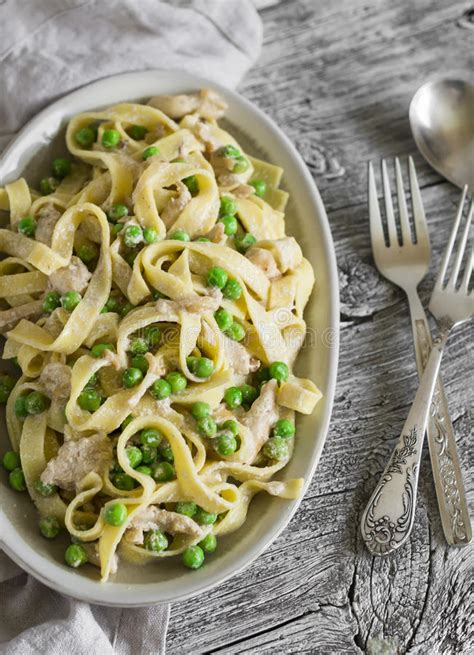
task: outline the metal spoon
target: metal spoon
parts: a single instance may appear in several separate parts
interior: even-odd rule
[[[417,90],[410,104],[409,117],[412,133],[418,149],[431,166],[443,176],[462,189],[467,184],[471,190],[474,189],[474,85],[466,81],[447,79],[426,83]]]

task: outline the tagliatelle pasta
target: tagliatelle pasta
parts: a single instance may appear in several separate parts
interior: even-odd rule
[[[216,539],[243,526],[253,496],[262,491],[286,500],[299,497],[303,479],[274,479],[291,458],[296,439],[295,412],[310,414],[322,395],[314,383],[293,374],[293,365],[307,332],[303,312],[314,285],[314,272],[294,238],[286,235],[284,212],[288,194],[279,188],[283,169],[247,155],[235,138],[217,124],[227,106],[213,91],[205,90],[191,95],[154,97],[146,104],[127,103],[74,116],[67,127],[66,142],[71,157],[53,160],[51,176],[41,180],[37,191],[22,178],[0,189],[0,252],[0,328],[6,339],[2,358],[15,361],[22,374],[16,382],[7,374],[0,376],[0,400],[6,402],[6,417],[12,450],[4,454],[3,463],[14,490],[27,490],[40,513],[40,532],[49,539],[66,530],[72,540],[65,553],[66,563],[75,568],[89,562],[99,567],[103,582],[116,572],[120,557],[141,565],[180,555],[188,568],[198,568],[216,548]]]

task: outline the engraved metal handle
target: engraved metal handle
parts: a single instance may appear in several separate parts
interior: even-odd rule
[[[470,542],[472,538],[471,524],[453,427],[449,414],[448,405],[441,377],[437,377],[428,422],[427,433],[435,487],[443,529],[447,542],[452,545],[462,546]],[[416,291],[408,294],[418,372],[420,380],[431,350],[431,336],[425,312]]]
[[[399,548],[409,537],[413,523],[419,475],[419,467],[425,430],[427,425],[430,407],[444,348],[448,335],[447,329],[433,345],[417,392],[397,445],[384,472],[371,497],[362,517],[361,526],[362,536],[370,552],[375,555],[387,555]]]

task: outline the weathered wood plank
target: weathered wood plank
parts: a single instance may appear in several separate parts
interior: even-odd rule
[[[169,655],[188,653],[262,654],[269,653],[405,653],[439,655],[470,653],[474,648],[468,608],[468,567],[472,549],[448,549],[443,539],[427,451],[423,457],[415,528],[410,542],[390,560],[370,558],[359,537],[359,518],[392,449],[416,390],[417,381],[407,306],[403,294],[379,276],[371,259],[366,199],[366,161],[416,153],[407,122],[408,103],[417,86],[441,69],[467,76],[472,67],[472,53],[466,45],[473,35],[474,15],[463,2],[380,0],[369,3],[358,0],[286,0],[264,11],[265,43],[261,59],[242,86],[242,92],[270,114],[296,143],[317,182],[327,207],[336,246],[341,288],[341,353],[337,393],[330,434],[318,470],[296,516],[281,537],[246,571],[202,597],[173,606],[168,643]],[[464,326],[450,343],[442,367],[470,500],[474,496],[469,450],[473,423],[472,360],[473,326]],[[433,255],[431,271],[419,288],[426,303],[460,193],[415,156],[429,224]]]

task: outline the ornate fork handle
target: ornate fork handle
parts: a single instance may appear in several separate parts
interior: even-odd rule
[[[375,555],[386,555],[397,549],[408,539],[413,523],[419,475],[419,466],[425,429],[444,347],[448,334],[447,330],[442,333],[442,337],[434,343],[417,392],[397,445],[384,472],[371,497],[362,517],[361,530],[363,538],[370,552]]]
[[[452,423],[441,377],[438,375],[435,387],[428,421],[427,434],[435,486],[443,529],[448,544],[463,546],[470,542],[472,537],[471,525]],[[410,310],[418,371],[420,378],[426,365],[431,349],[431,336],[425,312],[416,293],[409,295]]]

